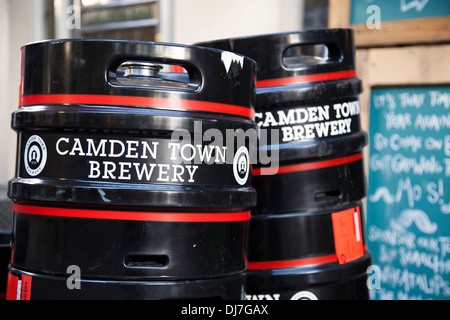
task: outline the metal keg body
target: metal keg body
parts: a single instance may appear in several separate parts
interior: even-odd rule
[[[364,235],[360,233],[359,242],[352,239],[342,240],[339,228],[333,218],[342,219],[357,229],[363,229],[361,201],[366,194],[363,165],[363,149],[367,142],[366,135],[361,129],[359,97],[362,87],[355,70],[353,36],[351,29],[323,29],[262,35],[220,40],[196,44],[202,46],[228,50],[251,57],[258,65],[255,111],[255,119],[261,131],[266,130],[269,137],[272,132],[278,132],[278,139],[260,140],[258,145],[259,151],[277,153],[279,162],[277,167],[259,163],[253,166],[253,184],[258,194],[258,203],[252,211],[249,234],[249,263],[247,299],[273,298],[280,299],[368,299],[368,291],[365,285],[366,269],[370,265],[371,255],[366,249]],[[350,253],[341,251],[340,242],[348,240],[351,248],[355,249],[351,262],[344,263],[338,258]]]
[[[219,50],[156,43],[102,40],[63,40],[32,44],[22,48],[23,70],[20,108],[13,114],[12,125],[18,134],[17,171],[9,186],[9,195],[14,201],[15,223],[11,272],[19,276],[25,270],[47,285],[57,285],[62,291],[68,265],[79,265],[83,281],[107,281],[118,297],[129,299],[150,298],[154,299],[181,298],[172,295],[176,286],[189,297],[189,290],[198,297],[241,297],[246,269],[244,249],[250,211],[256,202],[255,192],[251,185],[251,176],[238,182],[234,173],[239,169],[233,160],[237,146],[227,143],[227,130],[254,130],[254,82],[255,62],[247,58],[235,73],[241,86],[235,87],[236,79],[224,76],[226,70]],[[34,145],[45,158],[45,163],[32,163],[27,160]],[[223,279],[224,286],[222,292],[207,284],[213,278]],[[204,138],[209,129],[223,140],[220,144]],[[136,281],[134,290],[123,290],[123,280]],[[178,281],[174,285],[151,291],[162,281]],[[195,281],[205,281],[205,290],[189,289],[195,287]],[[84,296],[95,299],[98,291],[94,288]],[[172,72],[171,67],[183,67],[183,73]],[[142,285],[142,295],[136,294]],[[40,297],[53,298],[46,293]]]

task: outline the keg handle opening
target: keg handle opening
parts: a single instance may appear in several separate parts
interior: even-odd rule
[[[158,61],[154,62],[137,60],[126,60],[114,65],[108,72],[108,81],[112,86],[133,87],[137,88],[156,89],[183,91],[197,91],[200,87],[200,78],[199,73],[192,68],[176,64],[163,63]]]
[[[338,200],[342,198],[342,194],[341,190],[337,189],[335,190],[330,190],[316,193],[314,197],[315,201],[318,202],[322,202],[329,201]]]
[[[169,257],[166,255],[157,255],[134,254],[130,255],[127,255],[124,260],[125,267],[136,268],[164,268],[168,266],[169,262]]]
[[[340,63],[342,60],[342,54],[337,45],[333,43],[310,43],[302,44],[300,43],[291,45],[284,49],[281,56],[281,63],[286,69],[295,70],[304,68],[315,65],[334,64]]]

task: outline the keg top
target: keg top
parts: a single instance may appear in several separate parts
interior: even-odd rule
[[[25,45],[21,50],[22,60],[20,90],[20,106],[59,104],[77,104],[114,105],[197,111],[214,112],[243,117],[252,118],[255,90],[256,62],[248,57],[232,52],[211,48],[168,43],[137,41],[97,39],[63,39],[36,42]]]
[[[257,62],[257,88],[262,88],[306,82],[313,82],[356,77],[354,51],[353,30],[348,28],[335,28],[333,29],[320,29],[259,35],[233,38],[197,43],[196,45],[228,50],[250,57]]]

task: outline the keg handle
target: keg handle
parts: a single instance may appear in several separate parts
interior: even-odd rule
[[[345,70],[352,70],[355,68],[354,64],[353,39],[346,33],[339,32],[342,30],[331,30],[327,32],[315,32],[315,31],[293,34],[286,38],[284,44],[280,42],[279,51],[281,56],[279,60],[282,66],[285,70],[294,71],[318,67],[323,72],[328,69],[332,72],[334,69]]]
[[[295,44],[288,47],[282,52],[281,62],[284,67],[288,69],[296,69],[301,68],[308,66],[323,64],[335,64],[341,62],[341,55],[339,51],[331,44],[326,44],[320,43],[318,44]]]

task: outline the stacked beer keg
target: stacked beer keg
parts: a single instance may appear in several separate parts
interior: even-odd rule
[[[99,40],[64,40],[39,42],[22,47],[21,107],[13,114],[12,126],[18,133],[17,172],[9,187],[9,196],[13,199],[14,221],[11,262],[8,283],[8,298],[33,299],[194,299],[202,298],[242,299],[245,293],[246,273],[245,241],[251,208],[256,204],[256,195],[252,185],[247,151],[256,141],[233,145],[226,143],[226,129],[236,133],[254,129],[255,62],[246,57],[213,49],[158,43]],[[184,73],[173,74],[169,70],[174,66],[185,69]]]
[[[260,139],[259,151],[278,155],[279,166],[257,163],[253,170],[253,183],[258,195],[257,205],[252,211],[249,236],[247,299],[369,299],[369,293],[366,284],[366,273],[371,261],[371,253],[366,249],[363,221],[362,201],[366,194],[363,161],[363,149],[366,144],[366,134],[361,131],[359,95],[361,91],[361,83],[355,71],[353,35],[351,29],[323,29],[220,40],[198,44],[228,50],[250,57],[258,63],[256,98],[256,121],[261,129],[261,136],[270,137],[264,141]]]
[[[104,40],[68,40],[33,43],[22,48],[21,96],[19,109],[13,114],[12,125],[18,134],[16,176],[9,184],[9,197],[13,199],[14,221],[8,281],[7,299],[344,299],[367,299],[366,272],[372,258],[365,245],[362,203],[365,193],[363,158],[366,135],[361,131],[359,97],[362,85],[355,72],[352,31],[345,29],[327,29],[220,40],[190,46],[160,43]],[[269,155],[270,161],[262,161],[262,155]]]

